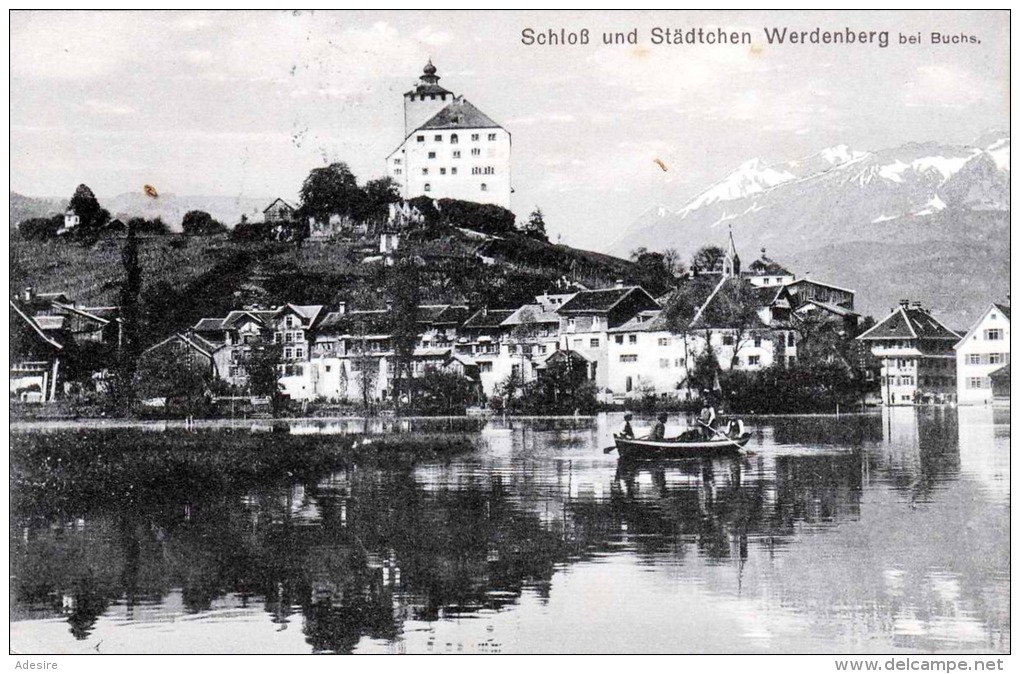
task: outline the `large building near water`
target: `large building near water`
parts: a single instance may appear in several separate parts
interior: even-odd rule
[[[511,134],[468,101],[440,85],[436,67],[429,61],[415,87],[404,94],[404,140],[387,158],[387,172],[398,184],[403,200],[424,196],[436,199],[447,198],[497,205],[509,209],[511,201]]]

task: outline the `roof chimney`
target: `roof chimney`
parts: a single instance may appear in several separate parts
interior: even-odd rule
[[[393,305],[392,300],[386,300],[386,311],[388,312],[392,311]]]
[[[30,286],[26,286],[23,291],[23,301],[27,303],[32,301],[33,295],[33,288]]]
[[[621,279],[617,279],[615,282],[615,286],[618,290],[619,289],[624,287],[624,281]]]
[[[912,308],[919,309],[923,308],[922,307],[922,303],[919,301],[913,301],[912,303],[911,301]]]
[[[909,299],[900,299],[899,302],[899,306],[903,307],[904,308],[908,308],[910,303]]]
[[[337,313],[341,315],[346,314],[347,307],[347,303],[344,301],[340,301],[337,306]]]

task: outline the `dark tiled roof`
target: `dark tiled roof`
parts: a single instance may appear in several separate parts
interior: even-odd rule
[[[281,198],[277,198],[266,207],[263,212],[269,211],[272,207],[278,203],[280,203],[288,209],[292,211],[296,209],[291,205]]]
[[[200,332],[216,331],[220,331],[224,329],[224,323],[226,319],[220,318],[201,318],[195,325],[193,329]]]
[[[453,94],[450,91],[437,84],[419,84],[412,90],[405,93],[405,95],[434,95]]]
[[[458,305],[447,305],[419,305],[416,318],[418,323],[430,325],[460,325],[469,317],[469,311],[466,306]]]
[[[745,271],[745,275],[760,276],[792,276],[791,272],[777,263],[773,260],[763,255],[762,257],[750,263]]]
[[[1007,320],[1011,320],[1010,313],[1011,306],[995,303],[996,308],[1005,316]]]
[[[319,324],[318,328],[321,333],[336,334],[388,334],[390,330],[390,312],[386,310],[354,310],[343,313],[337,312],[330,312]]]
[[[630,293],[640,289],[635,286],[620,288],[612,288],[596,290],[588,290],[579,292],[557,309],[557,313],[583,313],[587,312],[598,313],[604,313],[610,310]]]
[[[510,317],[516,310],[499,310],[483,309],[478,311],[464,322],[463,328],[496,328],[500,327],[501,323]]]
[[[457,129],[490,128],[502,128],[498,124],[462,97],[458,97],[417,129],[422,130]]]
[[[692,278],[687,278],[678,289],[671,294],[664,304],[663,321],[669,316],[681,323],[688,323],[692,321],[720,282],[720,277],[716,275],[700,275]]]
[[[610,330],[611,333],[664,331],[668,330],[665,314],[662,310],[641,311],[635,316],[623,324]]]
[[[916,307],[905,307],[901,306],[870,329],[857,338],[866,340],[879,339],[941,339],[957,341],[961,337],[948,329],[931,316],[928,312]]]
[[[558,324],[560,319],[558,315],[553,311],[546,311],[541,304],[526,304],[514,311],[511,316],[504,321],[504,325],[511,326],[523,325],[527,323],[537,323]]]

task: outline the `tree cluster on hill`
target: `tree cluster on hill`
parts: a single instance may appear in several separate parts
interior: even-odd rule
[[[227,229],[224,224],[214,218],[208,213],[204,211],[194,210],[186,212],[182,220],[182,228],[185,235],[190,236],[206,236],[224,233]]]
[[[515,228],[516,216],[509,210],[494,204],[485,204],[448,198],[434,199],[424,196],[418,196],[407,202],[423,214],[426,229],[439,230],[445,227],[460,227],[487,234],[508,236],[518,232]]]
[[[301,206],[298,213],[303,220],[310,216],[319,219],[328,219],[332,214],[362,222],[387,218],[389,204],[400,200],[396,183],[388,177],[369,180],[363,185],[359,185],[356,177],[345,162],[336,162],[328,166],[313,169],[303,182],[300,192]]]

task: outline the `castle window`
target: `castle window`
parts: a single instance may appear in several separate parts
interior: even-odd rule
[[[471,140],[474,141],[478,141],[479,139],[479,134],[472,134],[471,136]]]
[[[452,168],[451,169],[451,174],[453,175],[457,175],[457,169],[458,168],[454,167]]]
[[[435,94],[431,94],[430,97],[430,99],[434,101],[436,97],[436,95]]]
[[[480,156],[480,149],[476,148],[473,148],[471,152],[472,156]]]
[[[394,170],[394,174],[397,175],[401,175],[402,173],[402,169],[398,169],[400,168]]]
[[[442,142],[442,135],[440,134],[438,134],[434,136],[434,140],[437,142]]]
[[[440,168],[440,175],[446,175],[446,168]]]
[[[458,150],[453,152],[453,157],[454,159],[458,159],[461,158],[461,152]]]
[[[496,139],[496,135],[495,133],[492,133],[488,134],[488,140],[491,141],[495,141]]]
[[[394,165],[400,165],[402,162],[401,158],[395,158],[394,161]]]
[[[424,191],[427,192],[431,191],[431,185],[428,183],[427,182],[424,186]]]
[[[422,171],[422,175],[428,175],[428,168],[423,168]]]
[[[484,171],[485,174],[489,175],[494,174],[494,168],[492,167],[486,167]]]
[[[453,144],[458,144],[459,140],[458,135],[456,134],[452,134],[450,138],[450,143]]]
[[[431,159],[435,159],[436,157],[436,153],[434,152],[429,152],[428,154],[428,158]]]
[[[416,137],[416,141],[419,142],[424,142],[425,138],[424,135],[419,135]]]
[[[482,183],[480,187],[481,189],[481,191],[487,191],[487,185],[484,183]]]
[[[481,169],[478,167],[472,167],[472,175],[478,175],[481,173]]]

